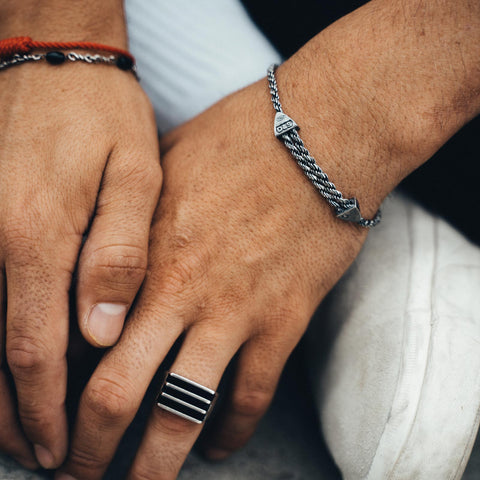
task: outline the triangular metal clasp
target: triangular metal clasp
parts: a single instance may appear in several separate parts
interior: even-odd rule
[[[274,128],[274,132],[276,137],[280,137],[285,134],[294,129],[298,129],[299,128],[295,121],[283,112],[277,112],[275,116]]]
[[[350,205],[346,208],[342,210],[337,210],[337,217],[342,220],[357,223],[361,220],[360,208],[358,202],[356,198],[352,198],[350,201]]]

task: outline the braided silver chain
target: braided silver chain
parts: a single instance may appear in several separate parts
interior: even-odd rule
[[[97,64],[101,63],[115,65],[117,58],[113,55],[105,56],[97,54],[94,55],[90,54],[82,54],[74,52],[65,53],[65,60],[72,62],[82,62],[90,64]],[[16,54],[11,57],[0,62],[0,71],[7,68],[28,62],[33,62],[45,60],[47,56],[46,52],[39,54]],[[134,64],[131,69],[136,77],[136,67]]]
[[[267,76],[271,97],[272,103],[277,114],[275,120],[275,135],[282,140],[306,175],[320,193],[334,209],[337,217],[343,220],[357,223],[362,226],[369,228],[373,227],[379,223],[381,219],[381,214],[380,209],[376,214],[373,219],[366,219],[361,216],[358,201],[354,198],[348,199],[344,198],[342,194],[329,179],[327,175],[318,165],[313,157],[305,146],[297,131],[299,127],[293,120],[284,113],[280,102],[275,74],[276,64],[269,66],[267,72]]]
[[[27,62],[36,61],[42,60],[44,56],[43,54],[38,54],[24,55],[14,54],[11,58],[4,60],[0,62],[0,70],[1,70],[20,64]]]

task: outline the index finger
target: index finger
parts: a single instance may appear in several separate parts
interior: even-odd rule
[[[127,324],[119,341],[114,348],[106,354],[92,376],[82,396],[72,438],[72,443],[66,464],[56,476],[56,480],[68,480],[77,479],[88,480],[101,479],[110,462],[125,431],[133,419],[142,401],[146,391],[159,366],[174,343],[184,330],[180,311],[175,311],[174,301],[168,308],[160,305],[153,306],[141,296],[140,301]]]

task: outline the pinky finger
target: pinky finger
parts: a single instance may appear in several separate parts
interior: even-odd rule
[[[5,333],[5,313],[6,307],[5,303],[4,278],[3,273],[0,273],[0,451],[12,457],[25,467],[33,470],[39,467],[29,444],[20,427],[16,412],[14,400],[6,373],[2,368],[5,364],[4,357]]]
[[[277,345],[273,345],[271,341],[258,337],[245,344],[238,359],[230,397],[222,410],[209,429],[203,442],[203,449],[206,456],[212,460],[222,460],[246,444],[255,431],[258,424],[270,405],[274,395],[284,366],[294,346],[279,349]]]

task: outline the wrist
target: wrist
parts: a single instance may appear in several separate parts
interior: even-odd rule
[[[390,136],[380,114],[368,108],[346,89],[339,87],[339,77],[333,79],[324,71],[318,76],[311,70],[304,76],[293,58],[278,68],[277,79],[280,96],[285,113],[294,119],[299,126],[299,134],[318,165],[328,176],[345,198],[357,197],[363,217],[372,219],[378,210],[382,201],[402,178],[400,152],[392,152],[393,140]],[[306,85],[315,85],[314,91]],[[273,108],[270,101],[273,116]]]
[[[373,214],[383,199],[404,177],[431,157],[445,142],[480,110],[479,42],[480,22],[480,8],[463,1],[458,4],[433,2],[419,15],[414,11],[399,15],[400,2],[407,9],[413,9],[418,2],[373,0],[320,33],[278,70],[278,82],[285,112],[299,124],[305,143],[321,167],[344,195],[358,197],[364,215]],[[452,8],[456,8],[455,15],[447,15]]]
[[[47,41],[92,41],[126,49],[128,44],[122,0],[117,0],[70,2],[63,0],[50,0],[43,2],[31,0],[21,0],[14,2],[0,0],[0,38],[23,36],[30,36],[36,40]]]

